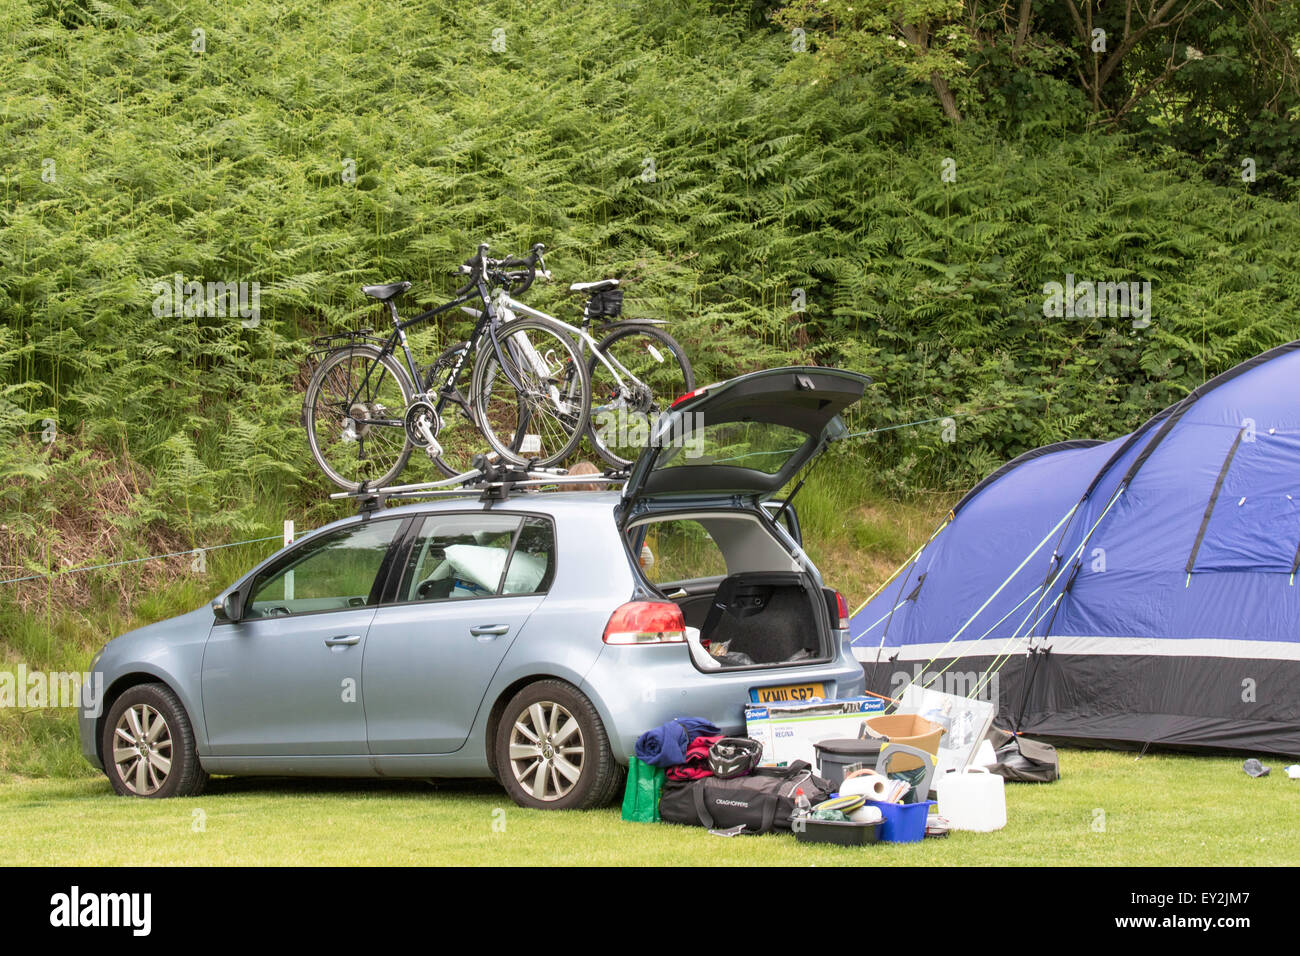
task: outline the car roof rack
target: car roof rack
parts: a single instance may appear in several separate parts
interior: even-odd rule
[[[332,493],[331,499],[353,499],[357,501],[359,513],[366,516],[385,508],[389,499],[423,499],[447,497],[476,497],[483,502],[506,501],[514,491],[535,490],[543,487],[588,484],[621,484],[627,481],[628,473],[608,471],[598,474],[571,475],[564,469],[540,468],[531,462],[520,467],[488,461],[485,456],[477,455],[474,459],[475,467],[469,471],[442,480],[409,484],[369,487],[364,482],[357,490]]]

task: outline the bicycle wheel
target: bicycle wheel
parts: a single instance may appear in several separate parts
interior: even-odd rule
[[[620,324],[597,345],[598,351],[631,373],[644,388],[628,383],[633,393],[627,397],[620,396],[619,384],[613,373],[597,356],[592,356],[589,365],[593,399],[587,430],[588,437],[600,456],[616,468],[625,468],[640,455],[659,416],[668,410],[674,400],[694,388],[693,370],[682,346],[660,327],[633,321]]]
[[[437,437],[443,453],[433,458],[434,465],[449,478],[472,470],[472,457],[487,450],[484,440],[471,410],[449,400],[443,408],[441,429]],[[447,375],[461,355],[470,352],[470,343],[466,341],[454,344],[441,353],[430,368],[425,378],[425,388],[431,402],[436,404]],[[472,368],[468,360],[461,370],[460,380],[463,384],[472,378]],[[461,388],[462,396],[470,390]]]
[[[392,356],[370,345],[357,345],[330,352],[315,371],[305,395],[303,419],[312,456],[328,478],[344,490],[357,490],[363,481],[372,487],[391,483],[406,465],[412,450],[402,420],[414,391],[408,377]]]
[[[590,409],[590,386],[588,372],[564,326],[534,319],[522,319],[502,325],[497,333],[506,366],[503,370],[496,351],[488,341],[481,346],[471,386],[472,402],[483,437],[502,460],[518,465],[535,458],[541,467],[557,464],[570,454],[582,439]],[[523,388],[515,389],[507,370]]]

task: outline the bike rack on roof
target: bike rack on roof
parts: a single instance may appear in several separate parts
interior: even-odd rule
[[[357,501],[359,513],[365,516],[385,508],[389,499],[421,499],[447,497],[477,497],[483,502],[506,501],[515,490],[539,490],[544,487],[585,484],[623,484],[629,476],[624,472],[608,472],[590,475],[571,475],[562,469],[545,469],[532,465],[514,466],[488,461],[485,455],[476,455],[474,459],[475,468],[450,478],[429,482],[368,488],[364,482],[357,490],[332,493],[331,499],[353,499]]]

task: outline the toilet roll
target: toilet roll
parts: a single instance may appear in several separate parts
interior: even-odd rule
[[[867,805],[859,808],[848,814],[848,819],[855,823],[878,823],[884,818],[881,810],[874,806]]]
[[[843,781],[838,792],[845,795],[852,794],[865,796],[869,799],[883,799],[884,794],[890,786],[890,781],[884,776],[874,771],[866,771],[848,778]]]

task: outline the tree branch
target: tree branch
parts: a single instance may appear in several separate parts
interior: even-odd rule
[[[937,70],[930,73],[930,80],[946,117],[953,122],[961,122],[962,117],[956,105],[955,97],[946,79]],[[897,26],[906,41],[921,52],[927,52],[929,35],[927,25],[915,25],[899,22]]]
[[[1179,70],[1190,64],[1194,60],[1186,60],[1173,66],[1137,89],[1125,104],[1113,115],[1112,120],[1117,121],[1128,112],[1144,97],[1154,89],[1165,82]],[[1214,58],[1215,54],[1208,58]]]

